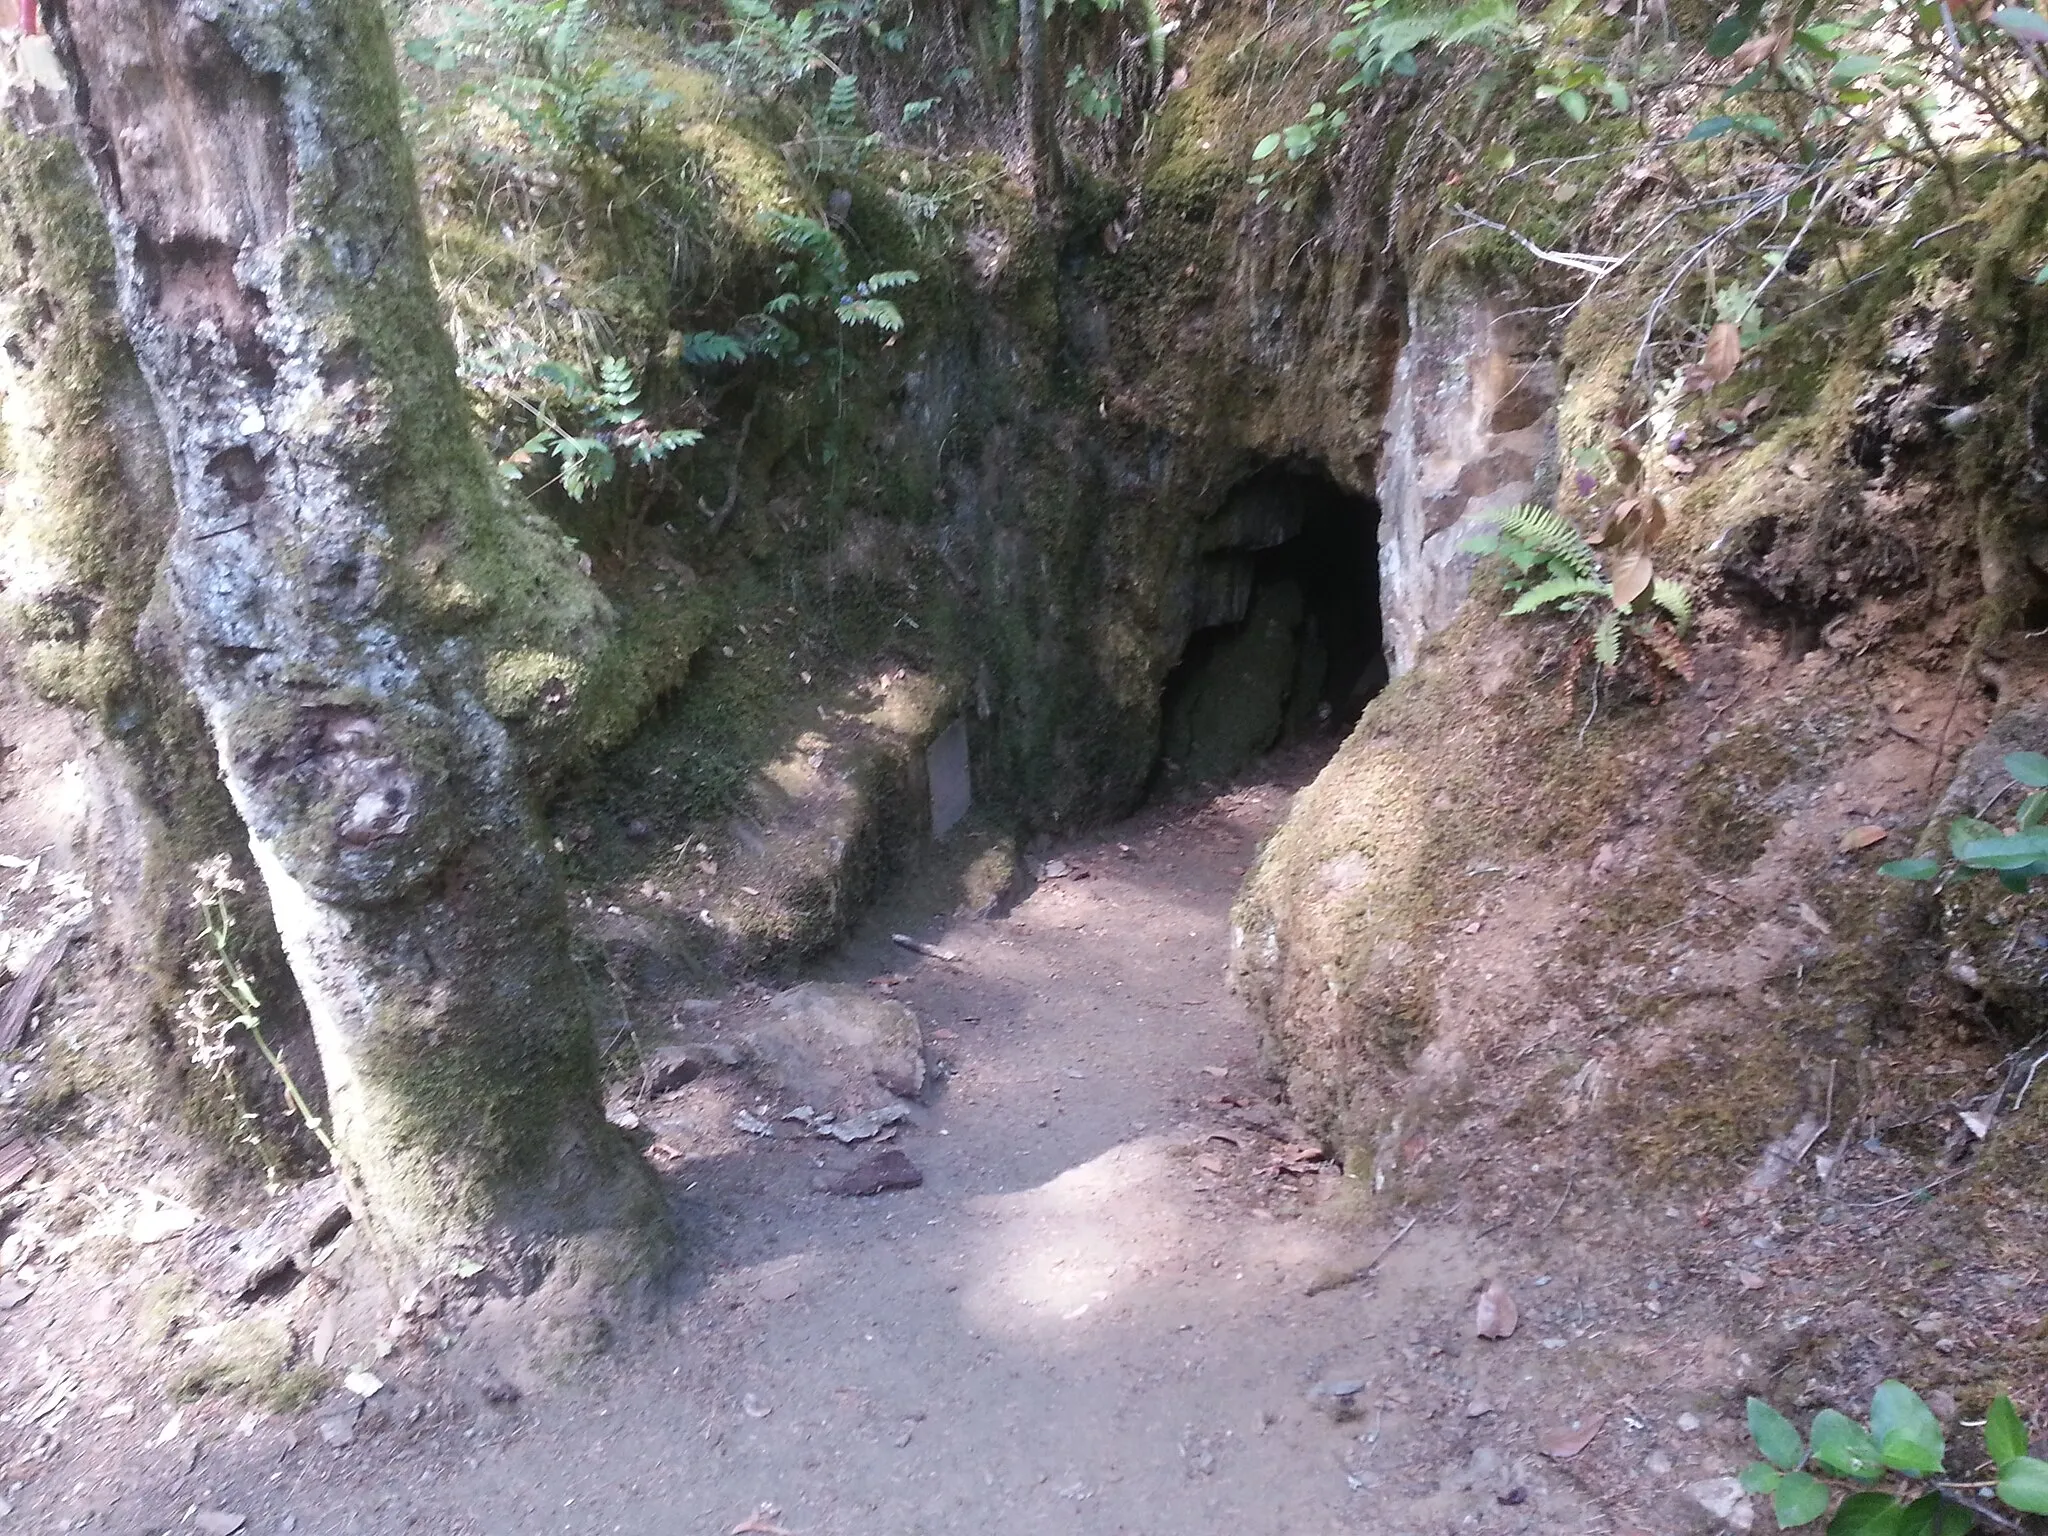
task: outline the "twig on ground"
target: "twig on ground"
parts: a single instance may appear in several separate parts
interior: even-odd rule
[[[956,964],[960,963],[962,957],[954,952],[939,948],[904,934],[891,934],[892,942],[903,948],[944,962]]]
[[[1305,1295],[1312,1296],[1366,1279],[1419,1221],[1419,1216],[1409,1219],[1367,1264],[1348,1271],[1326,1272],[1312,1280],[1305,1289]]]

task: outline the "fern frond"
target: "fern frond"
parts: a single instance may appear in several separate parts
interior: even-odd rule
[[[860,286],[865,292],[879,292],[892,290],[917,283],[921,277],[915,270],[903,269],[875,273],[867,278]]]
[[[851,127],[857,116],[859,107],[858,77],[850,72],[837,75],[830,89],[825,109],[826,120],[832,127]]]
[[[892,302],[879,299],[848,299],[839,305],[836,312],[841,325],[869,324],[888,332],[901,332],[904,323],[900,311]]]
[[[1525,615],[1548,605],[1577,597],[1606,596],[1610,590],[1608,584],[1595,578],[1578,576],[1561,576],[1545,581],[1523,593],[1506,612],[1507,616]]]
[[[1650,595],[1652,603],[1668,615],[1681,635],[1690,627],[1694,612],[1692,591],[1685,583],[1659,578],[1654,581]]]
[[[1502,535],[1520,541],[1582,577],[1593,577],[1597,571],[1597,561],[1583,534],[1565,518],[1553,510],[1532,504],[1521,504],[1502,513],[1498,525]]]
[[[1695,678],[1691,651],[1674,631],[1656,622],[1637,626],[1635,634],[1663,667],[1688,682]]]
[[[615,411],[627,409],[634,403],[640,393],[630,362],[621,357],[607,356],[600,360],[600,399],[604,406]]]
[[[1618,611],[1611,610],[1602,617],[1593,634],[1593,652],[1595,660],[1604,670],[1612,672],[1619,664],[1622,630],[1622,617]]]

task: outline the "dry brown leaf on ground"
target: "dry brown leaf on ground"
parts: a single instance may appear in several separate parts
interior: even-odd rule
[[[729,1536],[795,1536],[792,1532],[774,1523],[774,1518],[779,1512],[771,1506],[765,1506],[753,1515],[731,1529]]]
[[[1555,1460],[1569,1460],[1585,1450],[1604,1427],[1606,1417],[1605,1413],[1594,1416],[1581,1427],[1569,1427],[1550,1432],[1542,1437],[1538,1443],[1543,1454]]]
[[[1518,1310],[1509,1292],[1499,1280],[1495,1279],[1489,1283],[1479,1299],[1475,1320],[1475,1333],[1477,1337],[1489,1339],[1505,1339],[1515,1332],[1519,1321]]]
[[[1839,850],[1844,853],[1857,851],[1871,847],[1885,840],[1890,835],[1887,828],[1872,824],[1849,829],[1842,834],[1838,843]]]
[[[1720,322],[1710,330],[1702,363],[1702,373],[1716,386],[1726,382],[1736,370],[1742,359],[1739,327],[1729,322]]]
[[[1627,550],[1617,555],[1613,563],[1612,596],[1616,609],[1626,610],[1644,593],[1651,588],[1654,578],[1654,569],[1650,556],[1642,550]]]

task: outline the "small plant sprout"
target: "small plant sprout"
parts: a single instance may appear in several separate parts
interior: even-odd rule
[[[2048,874],[2048,756],[2031,750],[2007,754],[2002,761],[2013,782],[2024,790],[2009,830],[1979,817],[1957,817],[1950,823],[1949,852],[1955,863],[1968,871],[1994,874],[2009,891],[2025,893],[2034,879]],[[1917,856],[1881,864],[1880,873],[1911,881],[1930,881],[1941,875],[1947,865],[1937,856]]]
[[[1782,1530],[1806,1526],[1826,1515],[1838,1492],[1844,1494],[1827,1527],[1828,1536],[1963,1536],[1977,1526],[1978,1512],[1956,1495],[1991,1490],[2007,1509],[2048,1515],[2048,1463],[2028,1455],[2028,1434],[2009,1396],[1993,1402],[1984,1427],[1986,1448],[1996,1480],[1958,1482],[1946,1480],[1947,1448],[1939,1419],[1918,1394],[1902,1382],[1888,1379],[1876,1389],[1866,1425],[1832,1408],[1817,1413],[1805,1438],[1783,1414],[1758,1397],[1748,1399],[1746,1422],[1761,1458],[1745,1468],[1738,1479],[1746,1492],[1770,1495],[1776,1522]]]

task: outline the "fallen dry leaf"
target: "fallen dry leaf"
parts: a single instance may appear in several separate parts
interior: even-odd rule
[[[1704,375],[1716,386],[1727,381],[1736,370],[1742,359],[1739,329],[1734,323],[1720,322],[1710,330],[1701,367]]]
[[[1544,1436],[1538,1441],[1539,1448],[1544,1455],[1557,1460],[1569,1460],[1587,1448],[1604,1426],[1606,1414],[1595,1416],[1581,1427],[1560,1429]]]
[[[1842,834],[1838,842],[1839,851],[1847,853],[1871,847],[1885,840],[1890,835],[1887,828],[1872,824],[1849,829]]]
[[[1737,1274],[1738,1282],[1742,1289],[1748,1291],[1761,1290],[1766,1284],[1764,1277],[1752,1271],[1744,1270],[1738,1270]]]
[[[1615,556],[1612,569],[1612,598],[1616,608],[1626,610],[1644,593],[1651,588],[1654,578],[1654,569],[1650,556],[1642,550],[1627,550]]]
[[[1475,1320],[1475,1333],[1478,1338],[1503,1339],[1512,1336],[1518,1325],[1518,1310],[1509,1292],[1499,1279],[1491,1281],[1479,1299]]]
[[[781,1527],[762,1514],[757,1514],[732,1528],[728,1536],[794,1536],[794,1534]]]

